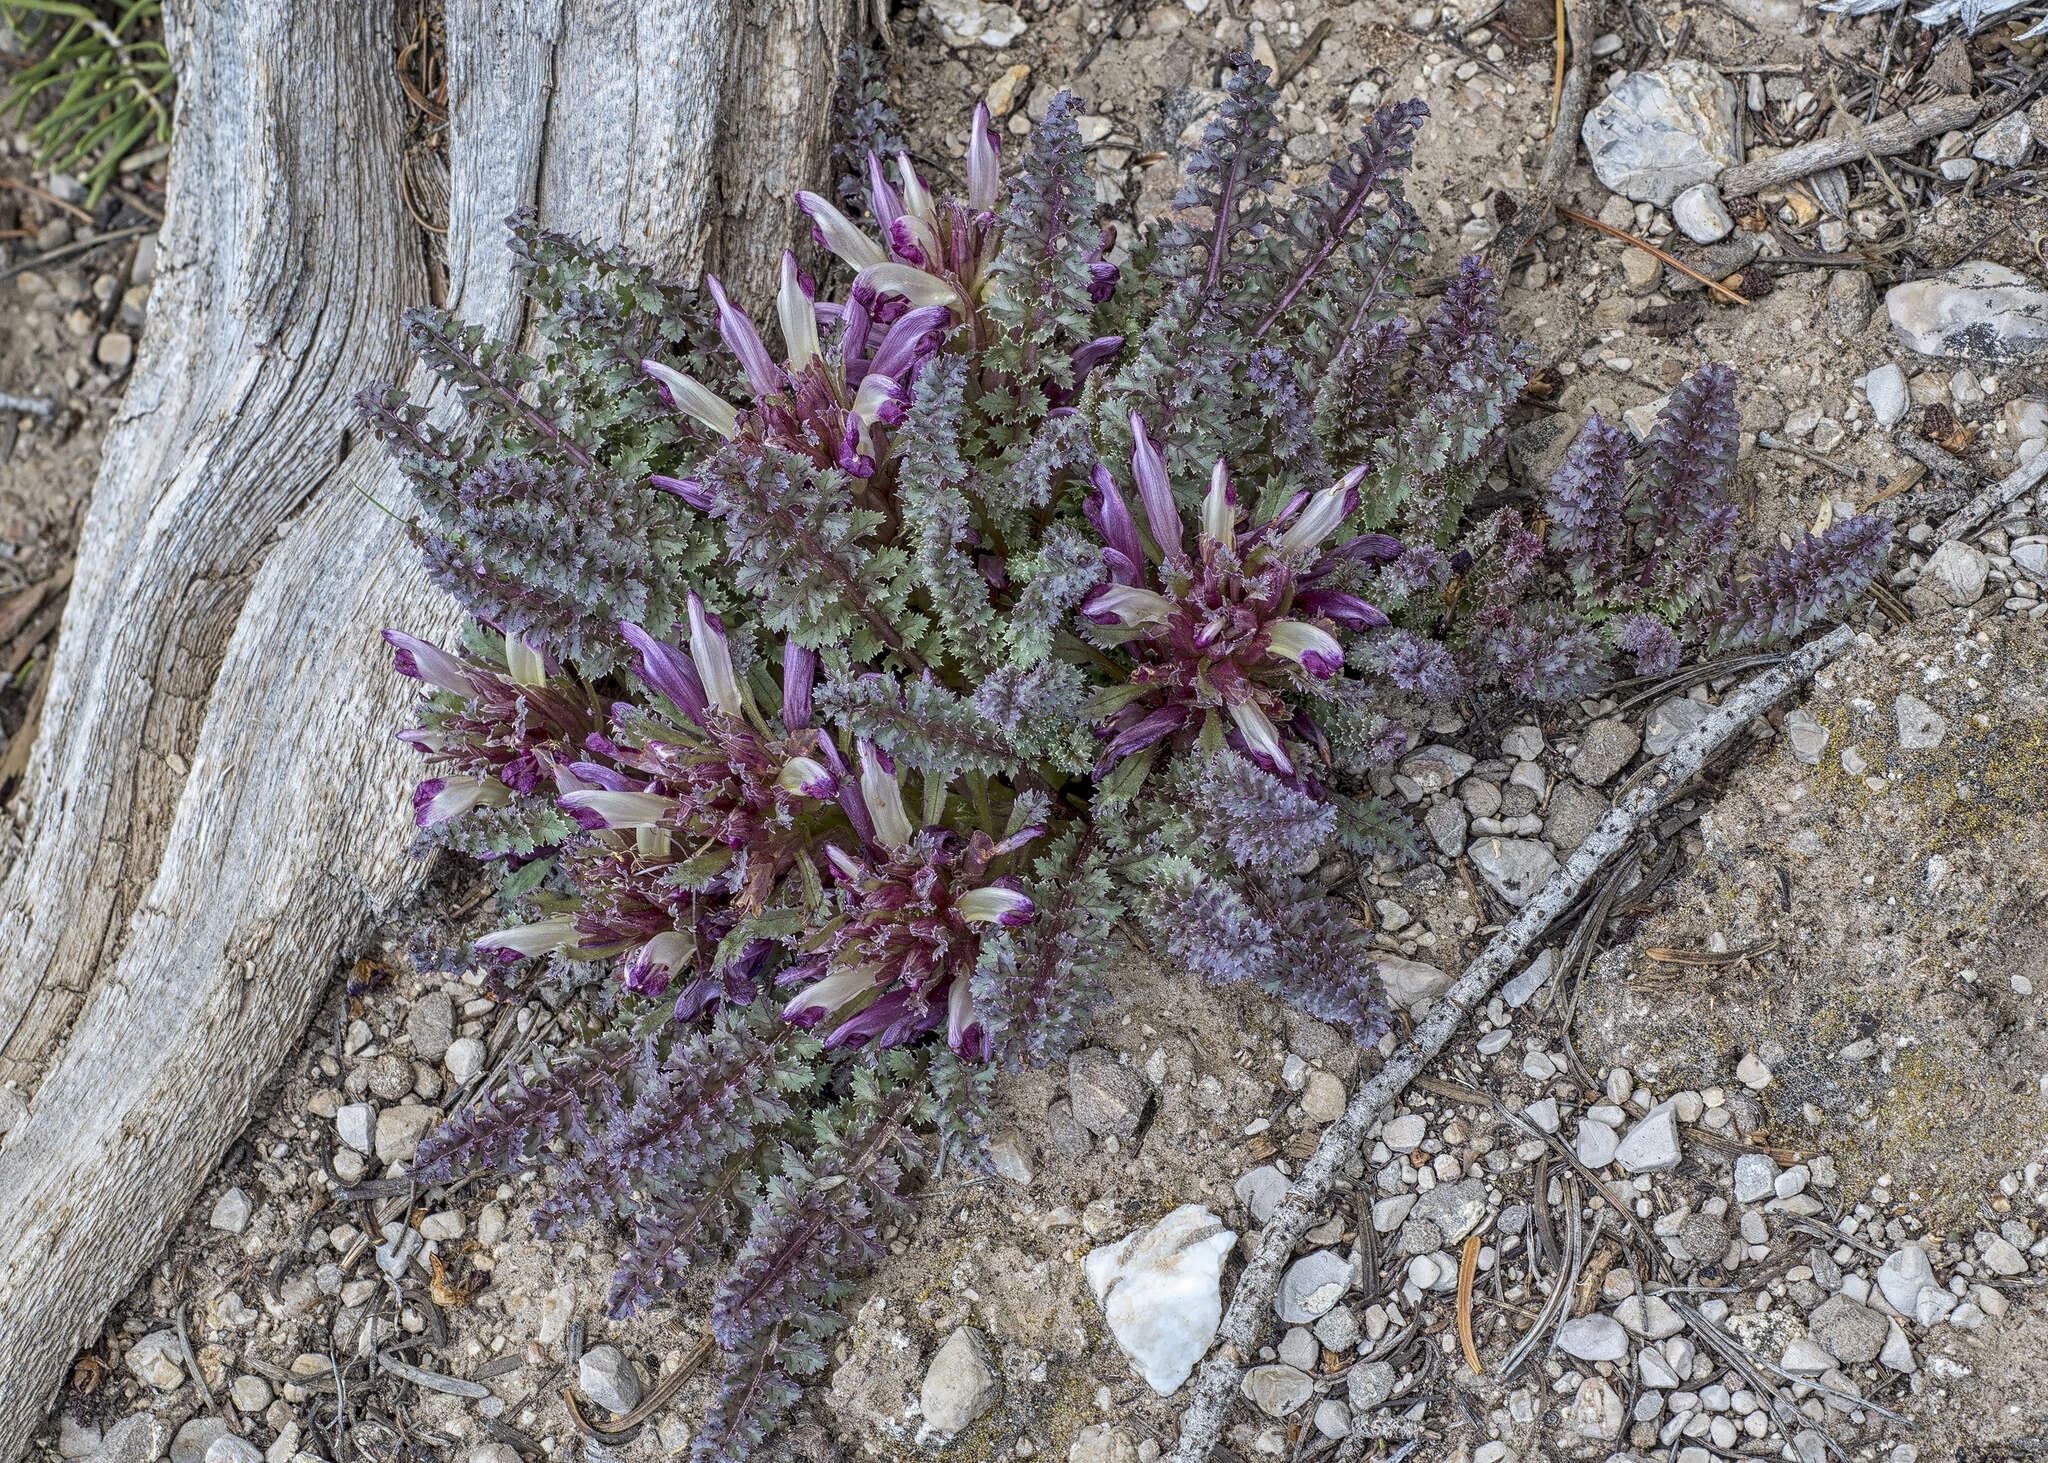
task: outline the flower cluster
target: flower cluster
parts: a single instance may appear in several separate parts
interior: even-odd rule
[[[1414,831],[1363,784],[1437,703],[1492,684],[1535,698],[1595,689],[1623,656],[1644,674],[1670,669],[1689,646],[1749,645],[1837,611],[1882,562],[1883,539],[1860,520],[1768,557],[1727,590],[1733,385],[1714,367],[1677,392],[1632,481],[1624,438],[1595,420],[1553,482],[1542,518],[1467,512],[1496,467],[1529,357],[1505,335],[1490,275],[1467,260],[1429,313],[1412,303],[1424,243],[1399,181],[1423,107],[1383,107],[1323,179],[1291,177],[1263,68],[1240,57],[1170,220],[1140,229],[1099,218],[1070,97],[1057,98],[1007,171],[982,108],[969,126],[964,197],[935,192],[904,154],[802,204],[834,272],[815,279],[788,253],[775,306],[780,354],[715,278],[697,292],[521,220],[514,232],[547,363],[423,313],[412,339],[471,408],[455,432],[387,389],[364,403],[418,493],[420,548],[477,622],[459,653],[391,632],[397,667],[428,689],[418,818],[427,839],[501,862],[506,925],[475,942],[502,979],[568,978],[590,992],[577,1036],[423,1146],[426,1174],[523,1167],[551,1144],[564,1166],[545,1222],[627,1224],[613,1305],[629,1312],[725,1257],[711,1318],[725,1373],[692,1455],[700,1463],[746,1456],[823,1358],[836,1304],[932,1141],[979,1162],[992,1074],[1060,1059],[1084,1034],[1127,933],[1207,981],[1245,981],[1368,1044],[1384,1030],[1369,933],[1310,872],[1329,852],[1395,859],[1415,851]],[[863,98],[861,135],[890,130]]]

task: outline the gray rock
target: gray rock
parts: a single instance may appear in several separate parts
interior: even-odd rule
[[[465,1454],[465,1463],[522,1463],[520,1454],[507,1444],[494,1442],[473,1447]]]
[[[1845,1295],[1837,1294],[1823,1301],[1809,1316],[1808,1325],[1810,1336],[1842,1363],[1853,1366],[1865,1365],[1879,1358],[1887,1336],[1889,1322],[1882,1315]]]
[[[1639,1354],[1637,1360],[1638,1375],[1644,1388],[1662,1390],[1678,1388],[1684,1381],[1656,1348],[1645,1347]]]
[[[129,1372],[145,1386],[164,1391],[174,1390],[186,1380],[182,1362],[182,1349],[176,1330],[165,1329],[149,1333],[136,1342],[126,1353],[124,1363]]]
[[[1234,1184],[1234,1191],[1256,1222],[1262,1225],[1269,1221],[1275,1209],[1290,1185],[1290,1180],[1273,1165],[1267,1164],[1256,1168],[1239,1177]]]
[[[1386,954],[1374,956],[1381,982],[1390,1000],[1413,1017],[1421,1017],[1431,1005],[1455,980],[1451,974],[1433,965]]]
[[[1880,1362],[1890,1370],[1909,1373],[1918,1369],[1909,1341],[1901,1326],[1895,1321],[1888,1321],[1885,1343],[1879,1355]]]
[[[236,1235],[245,1234],[251,1222],[253,1207],[247,1192],[238,1187],[233,1187],[221,1194],[210,1211],[209,1224],[211,1228]]]
[[[1290,1324],[1309,1324],[1318,1319],[1338,1304],[1351,1283],[1352,1271],[1349,1259],[1335,1250],[1317,1250],[1295,1261],[1284,1274],[1276,1296],[1275,1307],[1280,1319]]]
[[[1734,1166],[1734,1195],[1738,1202],[1751,1203],[1766,1199],[1773,1195],[1778,1169],[1774,1160],[1767,1153],[1749,1152],[1737,1156]]]
[[[1537,994],[1549,980],[1557,967],[1557,955],[1554,948],[1546,948],[1537,955],[1525,969],[1509,980],[1503,988],[1502,997],[1508,1006],[1519,1009]]]
[[[1735,88],[1717,72],[1696,61],[1679,61],[1653,72],[1630,73],[1586,115],[1581,132],[1596,174],[1603,185],[1636,201],[1669,208],[1678,195],[1694,185],[1712,181],[1724,169],[1742,161]]]
[[[1391,1151],[1398,1153],[1412,1152],[1423,1140],[1427,1131],[1426,1121],[1421,1115],[1409,1113],[1387,1120],[1382,1126],[1381,1139]]]
[[[1368,1413],[1383,1405],[1391,1395],[1397,1376],[1391,1363],[1383,1361],[1354,1365],[1347,1378],[1347,1399],[1354,1414]]]
[[[1592,1362],[1618,1361],[1626,1357],[1629,1351],[1629,1342],[1626,1330],[1611,1316],[1596,1312],[1585,1316],[1569,1319],[1560,1326],[1556,1336],[1556,1347],[1575,1359]]]
[[[1313,1334],[1307,1327],[1297,1326],[1289,1329],[1283,1336],[1276,1350],[1281,1362],[1305,1371],[1313,1370],[1320,1356],[1320,1345]]]
[[[163,1457],[170,1444],[172,1431],[163,1420],[150,1413],[137,1413],[108,1428],[94,1463],[154,1463]]]
[[[1827,1351],[1810,1339],[1799,1338],[1787,1343],[1779,1363],[1786,1371],[1807,1375],[1818,1375],[1834,1367],[1836,1361]]]
[[[2048,586],[2048,544],[2038,543],[2014,545],[2011,555],[2014,564],[2027,578],[2040,585]]]
[[[1632,1174],[1661,1172],[1676,1168],[1681,1156],[1675,1116],[1671,1103],[1657,1104],[1624,1138],[1617,1149],[1616,1159],[1626,1171]]]
[[[1611,806],[1608,799],[1600,793],[1570,781],[1560,781],[1552,791],[1543,828],[1544,839],[1560,850],[1575,850],[1593,830]]]
[[[1468,817],[1465,808],[1457,801],[1445,800],[1432,805],[1424,815],[1424,827],[1441,853],[1454,857],[1464,853],[1467,841]]]
[[[1411,1192],[1392,1195],[1374,1202],[1371,1213],[1374,1229],[1381,1234],[1390,1233],[1400,1228],[1414,1207],[1416,1195]]]
[[[1979,134],[1972,150],[1972,157],[1999,167],[2016,168],[2023,165],[2031,152],[2034,139],[2025,114],[2015,110]]]
[[[96,1426],[81,1426],[68,1407],[59,1410],[56,1446],[59,1456],[69,1459],[90,1458],[98,1454],[104,1441],[101,1430]]]
[[[1571,760],[1572,772],[1584,783],[1597,787],[1608,781],[1624,768],[1640,747],[1642,741],[1634,728],[1625,721],[1615,718],[1605,718],[1589,725],[1581,737],[1579,746]]]
[[[1269,1417],[1284,1418],[1306,1403],[1313,1394],[1314,1382],[1307,1374],[1292,1366],[1275,1364],[1254,1367],[1246,1373],[1241,1383],[1242,1394]]]
[[[1923,1249],[1915,1245],[1906,1245],[1893,1252],[1879,1267],[1877,1280],[1881,1293],[1894,1310],[1905,1316],[1913,1316],[1920,1292],[1937,1285],[1932,1267]]]
[[[1685,189],[1674,198],[1671,209],[1674,222],[1688,238],[1702,245],[1717,243],[1732,232],[1735,224],[1713,184],[1702,182]]]
[[[458,1087],[465,1085],[481,1072],[486,1055],[486,1046],[476,1037],[462,1037],[454,1040],[447,1049],[443,1060],[453,1084]]]
[[[1939,747],[1945,738],[1946,720],[1925,702],[1910,694],[1902,693],[1894,700],[1900,747],[1905,750],[1929,750]]]
[[[1818,766],[1830,736],[1828,728],[1804,708],[1796,708],[1786,714],[1784,721],[1785,733],[1795,758],[1806,766]]]
[[[1858,336],[1866,329],[1877,305],[1875,289],[1867,274],[1860,270],[1835,270],[1830,280],[1822,316],[1823,329],[1829,340],[1841,345]]]
[[[264,1463],[264,1453],[252,1443],[230,1432],[214,1440],[203,1454],[203,1463]]]
[[[2027,1259],[2016,1246],[2002,1237],[1984,1233],[1976,1237],[1983,1264],[2001,1277],[2014,1277],[2026,1274],[2028,1269]]]
[[[1486,1183],[1476,1178],[1446,1183],[1439,1183],[1428,1191],[1418,1195],[1413,1214],[1432,1223],[1442,1236],[1442,1245],[1456,1245],[1483,1222],[1489,1207],[1489,1199]]]
[[[1929,559],[1921,574],[1920,583],[1942,596],[1949,604],[1961,607],[1972,605],[1983,595],[1989,571],[1988,557],[1973,545],[1958,539],[1944,542]]]
[[[1322,1346],[1332,1352],[1342,1354],[1356,1348],[1361,1336],[1361,1329],[1357,1313],[1349,1307],[1337,1306],[1314,1324],[1313,1333]]]
[[[375,1152],[379,1161],[386,1164],[410,1162],[420,1143],[439,1121],[439,1115],[434,1109],[416,1104],[401,1104],[378,1113],[375,1135]]]
[[[1433,744],[1405,758],[1399,765],[1400,773],[1412,780],[1424,794],[1445,791],[1470,772],[1475,764],[1471,755],[1441,744]]]
[[[1309,1073],[1306,1087],[1301,1100],[1301,1110],[1313,1123],[1326,1124],[1333,1122],[1343,1114],[1347,1104],[1347,1093],[1343,1082],[1329,1072],[1318,1069]]]
[[[1911,281],[1894,286],[1885,295],[1886,306],[1894,331],[1907,347],[1921,354],[2020,365],[2048,353],[2048,293],[2022,274],[1995,263],[1980,260],[1965,263],[1936,278]]]
[[[1005,48],[1025,32],[1027,23],[1015,7],[992,0],[924,0],[920,16],[935,25],[944,44],[958,48],[977,45],[999,50]]]
[[[1678,697],[1662,703],[1652,710],[1646,724],[1643,749],[1652,755],[1663,755],[1703,724],[1713,709],[1688,697]]]
[[[1405,1256],[1426,1255],[1442,1247],[1446,1241],[1435,1223],[1427,1218],[1411,1217],[1402,1227],[1397,1243],[1398,1251]]]
[[[1547,1134],[1556,1133],[1560,1126],[1560,1116],[1557,1099],[1550,1095],[1524,1106],[1523,1113],[1538,1129]]]
[[[415,1057],[430,1063],[442,1061],[454,1041],[455,1019],[452,998],[444,991],[434,991],[415,1003],[407,1017],[406,1028]]]
[[[335,1120],[338,1135],[344,1144],[360,1153],[367,1154],[374,1150],[377,1119],[377,1111],[374,1105],[366,1102],[344,1105],[337,1111]]]
[[[948,1437],[969,1426],[994,1406],[1002,1392],[1000,1377],[992,1364],[983,1337],[975,1327],[963,1325],[956,1328],[936,1352],[924,1378],[920,1394],[920,1406],[925,1426],[932,1433]]]
[[[192,1419],[179,1428],[172,1441],[170,1451],[171,1463],[204,1463],[210,1449],[218,1440],[232,1435],[228,1424],[224,1419],[206,1416]]]
[[[1106,1424],[1091,1424],[1076,1436],[1067,1455],[1067,1463],[1138,1463],[1138,1449],[1124,1433]]]
[[[1471,861],[1486,881],[1510,906],[1519,909],[1527,905],[1560,866],[1554,854],[1545,844],[1529,840],[1487,837],[1473,843],[1470,850]]]
[[[1093,1141],[1087,1129],[1080,1124],[1068,1099],[1062,1097],[1055,1099],[1048,1105],[1047,1116],[1048,1129],[1054,1148],[1065,1157],[1075,1160],[1085,1159],[1093,1151]]]
[[[1703,1213],[1697,1213],[1687,1218],[1679,1230],[1679,1241],[1688,1256],[1702,1264],[1718,1263],[1730,1246],[1731,1230],[1725,1221]]]
[[[1034,1179],[1033,1162],[1030,1145],[1015,1128],[1007,1128],[995,1134],[989,1142],[989,1158],[997,1175],[1012,1183],[1028,1186]]]
[[[615,1345],[603,1344],[586,1350],[578,1363],[578,1386],[591,1401],[615,1414],[626,1414],[640,1403],[644,1384],[636,1367]]]
[[[1101,1047],[1087,1047],[1075,1052],[1069,1062],[1067,1088],[1076,1120],[1098,1137],[1128,1138],[1136,1132],[1150,1094],[1141,1078]]]
[[[1168,1213],[1153,1225],[1089,1253],[1083,1260],[1084,1274],[1119,1347],[1158,1395],[1170,1395],[1182,1385],[1215,1336],[1222,1314],[1220,1287],[1222,1265],[1238,1238],[1203,1205],[1184,1205]]]
[[[1581,1382],[1565,1420],[1569,1431],[1579,1437],[1600,1440],[1611,1440],[1619,1436],[1626,1419],[1622,1401],[1611,1385],[1601,1377],[1589,1376]]]
[[[1911,404],[1908,386],[1902,369],[1896,363],[1889,363],[1869,372],[1864,381],[1865,395],[1880,426],[1888,429],[1903,419]]]
[[[261,1413],[274,1399],[274,1392],[270,1382],[262,1376],[251,1374],[244,1374],[235,1378],[229,1389],[230,1398],[238,1410],[247,1413]]]
[[[1315,1428],[1324,1438],[1341,1439],[1349,1435],[1351,1423],[1350,1410],[1344,1403],[1335,1399],[1327,1399],[1317,1406],[1313,1420]]]
[[[1684,1323],[1674,1308],[1657,1296],[1635,1295],[1624,1298],[1615,1308],[1615,1319],[1630,1333],[1648,1340],[1661,1340],[1679,1334],[1684,1328]]]
[[[1579,1124],[1575,1146],[1578,1159],[1589,1168],[1599,1169],[1614,1161],[1619,1142],[1619,1136],[1614,1128],[1607,1123],[1583,1118]]]

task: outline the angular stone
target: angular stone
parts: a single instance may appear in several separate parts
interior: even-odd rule
[[[1921,354],[2020,365],[2048,353],[2048,293],[2022,274],[1989,261],[1967,262],[1936,278],[1911,281],[1894,286],[1885,294],[1886,306],[1894,331],[1907,347]]]
[[[1734,1196],[1738,1202],[1753,1203],[1773,1196],[1778,1165],[1767,1154],[1756,1152],[1738,1154],[1734,1166]]]
[[[1800,1338],[1787,1343],[1779,1363],[1786,1371],[1815,1376],[1834,1367],[1835,1360],[1826,1350],[1810,1339]]]
[[[1984,593],[1989,571],[1988,557],[1973,545],[1958,539],[1948,541],[1939,546],[1922,571],[1920,583],[1941,595],[1949,604],[1962,607],[1974,604]]]
[[[1274,1364],[1251,1368],[1241,1381],[1242,1394],[1269,1417],[1280,1418],[1288,1416],[1309,1400],[1314,1390],[1313,1380],[1305,1373],[1293,1366]]]
[[[997,1176],[1013,1183],[1026,1186],[1033,1182],[1034,1172],[1031,1146],[1016,1128],[1007,1128],[993,1135],[989,1143],[989,1157]]]
[[[2032,150],[2034,139],[2026,115],[2013,111],[1985,130],[1977,137],[1971,156],[1998,167],[2017,168],[2024,164]]]
[[[219,1440],[232,1434],[225,1419],[203,1416],[192,1419],[179,1428],[171,1443],[170,1453],[171,1463],[204,1463],[210,1449]]]
[[[1024,17],[1012,5],[983,0],[924,0],[920,13],[921,17],[936,27],[940,40],[947,46],[963,48],[976,44],[994,49],[1004,49],[1026,31]]]
[[[1432,805],[1424,815],[1424,826],[1439,851],[1454,858],[1464,852],[1467,843],[1468,815],[1463,806],[1456,801],[1446,800]]]
[[[1570,762],[1575,776],[1590,786],[1600,786],[1620,772],[1634,756],[1641,744],[1639,735],[1630,724],[1617,718],[1607,718],[1591,723],[1582,734],[1578,748]]]
[[[1150,1094],[1143,1080],[1108,1051],[1099,1047],[1084,1047],[1069,1059],[1067,1087],[1075,1118],[1095,1136],[1127,1138],[1135,1134]]]
[[[1675,1168],[1681,1157],[1675,1115],[1670,1102],[1656,1105],[1624,1138],[1617,1149],[1616,1159],[1626,1171],[1632,1174],[1663,1172]]]
[[[124,1363],[129,1372],[146,1387],[164,1391],[174,1390],[186,1380],[182,1362],[182,1349],[176,1330],[165,1329],[149,1333],[136,1342],[126,1353]]]
[[[1888,429],[1903,419],[1911,404],[1909,389],[1902,369],[1896,363],[1888,363],[1870,372],[1864,379],[1865,395],[1880,426]]]
[[[1575,850],[1593,830],[1611,806],[1608,799],[1600,793],[1570,781],[1560,781],[1552,791],[1543,828],[1544,839],[1560,850]]]
[[[454,1041],[455,1019],[452,998],[444,991],[433,991],[414,1004],[407,1017],[406,1028],[414,1056],[429,1063],[440,1062]]]
[[[1829,729],[1804,708],[1796,708],[1785,715],[1784,724],[1787,738],[1796,760],[1808,766],[1818,766],[1830,736]]]
[[[1702,182],[1687,188],[1674,198],[1671,209],[1674,222],[1689,239],[1703,245],[1716,243],[1732,232],[1735,224],[1713,184]]]
[[[209,1224],[211,1228],[236,1235],[244,1234],[249,1227],[253,1212],[253,1205],[247,1193],[239,1187],[233,1187],[221,1194],[210,1211]]]
[[[1184,1205],[1168,1213],[1153,1225],[1088,1253],[1083,1262],[1084,1274],[1118,1345],[1158,1395],[1170,1395],[1184,1383],[1216,1334],[1222,1312],[1220,1284],[1223,1263],[1238,1238],[1203,1205]]]
[[[1885,1300],[1900,1314],[1910,1316],[1914,1314],[1917,1301],[1922,1291],[1936,1286],[1937,1282],[1931,1265],[1924,1250],[1915,1245],[1905,1245],[1892,1253],[1879,1267],[1877,1281]]]
[[[2027,1259],[2016,1246],[2006,1239],[1986,1233],[1977,1237],[1980,1257],[1984,1265],[1998,1275],[2009,1278],[2026,1274],[2028,1269]]]
[[[1234,1184],[1234,1191],[1237,1197],[1246,1207],[1256,1222],[1262,1225],[1269,1221],[1275,1209],[1290,1185],[1290,1180],[1273,1165],[1267,1164],[1256,1168],[1239,1177]]]
[[[1597,1170],[1614,1161],[1619,1142],[1619,1136],[1614,1128],[1606,1123],[1583,1118],[1579,1124],[1575,1147],[1579,1160],[1589,1168]]]
[[[1341,1300],[1353,1279],[1350,1261],[1335,1250],[1317,1250],[1295,1261],[1283,1275],[1274,1306],[1281,1320],[1290,1324],[1309,1324],[1328,1312]]]
[[[1626,1331],[1614,1317],[1596,1312],[1585,1316],[1569,1319],[1560,1326],[1556,1338],[1557,1348],[1575,1359],[1591,1362],[1619,1361],[1628,1355],[1629,1343]]]
[[[377,1120],[375,1138],[375,1152],[379,1161],[386,1164],[410,1162],[419,1144],[439,1120],[439,1115],[434,1109],[415,1104],[402,1104],[379,1113]]]
[[[1433,744],[1405,758],[1399,767],[1401,774],[1411,779],[1424,794],[1445,791],[1470,772],[1475,764],[1471,755],[1441,744]]]
[[[1702,63],[1685,59],[1655,71],[1630,73],[1586,115],[1581,134],[1601,184],[1634,200],[1668,208],[1679,194],[1695,184],[1711,182],[1724,169],[1742,161],[1735,89],[1723,76]]]
[[[1579,1437],[1603,1441],[1618,1438],[1625,1421],[1623,1403],[1611,1385],[1601,1377],[1591,1375],[1582,1382],[1566,1415],[1566,1424],[1570,1432]]]
[[[1890,1370],[1909,1373],[1918,1369],[1908,1338],[1897,1321],[1888,1321],[1885,1343],[1879,1355],[1880,1362]]]
[[[1420,1018],[1437,998],[1454,983],[1453,975],[1433,965],[1386,954],[1374,956],[1380,979],[1390,1001],[1413,1017]]]
[[[1889,1323],[1881,1314],[1839,1293],[1823,1301],[1808,1317],[1809,1334],[1839,1361],[1850,1366],[1866,1365],[1879,1357],[1887,1337]]]
[[[1348,1352],[1357,1346],[1361,1333],[1360,1325],[1355,1311],[1348,1307],[1338,1306],[1317,1321],[1312,1331],[1320,1344],[1331,1352],[1340,1354]]]
[[[360,1102],[343,1106],[336,1113],[335,1119],[337,1132],[342,1142],[360,1153],[368,1154],[374,1150],[377,1118],[377,1110],[373,1104]]]
[[[1467,1179],[1449,1183],[1440,1183],[1428,1191],[1418,1195],[1413,1214],[1432,1223],[1440,1234],[1442,1245],[1456,1245],[1482,1223],[1490,1206],[1486,1183],[1477,1179]]]
[[[1649,1340],[1660,1340],[1679,1334],[1684,1328],[1684,1323],[1674,1308],[1659,1297],[1636,1295],[1624,1298],[1615,1308],[1615,1319],[1631,1333]]]
[[[1546,948],[1537,955],[1524,970],[1508,981],[1502,989],[1502,998],[1509,1007],[1520,1009],[1549,981],[1557,966],[1557,955],[1554,948]]]
[[[1347,1398],[1354,1414],[1369,1413],[1384,1404],[1391,1395],[1397,1376],[1392,1364],[1383,1360],[1353,1366],[1347,1378]]]
[[[931,1433],[949,1437],[967,1427],[993,1407],[1002,1393],[1001,1381],[979,1329],[964,1324],[955,1329],[937,1351],[925,1375],[920,1392],[920,1407],[925,1427]]]
[[[1946,720],[1925,702],[1909,694],[1901,693],[1895,700],[1899,745],[1904,750],[1930,750],[1940,746],[1945,737]]]
[[[1527,905],[1559,867],[1555,854],[1544,844],[1529,840],[1488,837],[1471,844],[1470,857],[1483,878],[1510,906],[1519,909]]]

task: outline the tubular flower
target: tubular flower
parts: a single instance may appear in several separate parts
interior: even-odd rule
[[[869,154],[867,174],[870,209],[884,237],[878,243],[822,196],[800,191],[797,201],[812,221],[815,241],[857,271],[847,312],[850,326],[855,315],[885,321],[909,308],[943,306],[968,321],[986,298],[991,282],[989,270],[1000,250],[1003,232],[996,213],[1001,200],[998,148],[985,103],[976,107],[969,135],[967,198],[938,201],[931,195],[907,154],[898,154],[895,185],[890,184],[881,159]]]
[[[402,631],[386,630],[383,637],[393,650],[395,669],[421,682],[429,692],[424,723],[397,736],[423,753],[435,773],[415,790],[416,821],[423,828],[444,823],[480,806],[503,807],[517,794],[530,793],[552,784],[556,769],[579,756],[578,748],[599,723],[596,705],[581,687],[549,680],[552,665],[542,653],[513,636],[505,637],[507,670],[440,649]]]
[[[988,878],[991,864],[1036,839],[1041,830],[1027,827],[998,843],[978,829],[965,838],[945,828],[912,829],[895,775],[877,749],[863,743],[860,788],[876,836],[862,839],[858,853],[828,843],[824,851],[840,890],[841,916],[821,938],[810,955],[782,975],[781,982],[800,986],[783,1010],[784,1019],[806,1028],[832,1023],[826,1046],[899,1045],[944,1023],[952,1050],[969,1059],[984,1056],[982,1028],[974,1019],[969,986],[980,952],[979,925],[1018,927],[1036,919],[1036,907],[1011,878]]]
[[[865,312],[843,312],[846,327],[829,355],[821,345],[814,285],[786,252],[777,306],[786,359],[778,364],[747,314],[731,303],[717,278],[706,281],[717,308],[722,339],[739,363],[754,401],[750,408],[737,408],[691,377],[652,359],[641,363],[671,407],[690,417],[702,428],[743,451],[772,445],[864,478],[875,472],[876,455],[872,428],[899,423],[909,399],[909,382],[920,362],[938,350],[953,317],[941,301],[896,313],[885,327]],[[700,483],[657,477],[653,485],[678,494],[702,509],[711,506]]]
[[[1080,613],[1098,643],[1121,650],[1127,668],[1127,685],[1107,698],[1114,707],[1096,728],[1106,745],[1097,771],[1169,737],[1232,745],[1283,777],[1296,772],[1285,740],[1321,741],[1321,732],[1287,703],[1286,692],[1310,690],[1342,671],[1346,654],[1334,631],[1384,627],[1388,617],[1355,594],[1318,586],[1345,561],[1381,561],[1400,551],[1392,540],[1373,534],[1324,549],[1355,507],[1362,468],[1317,494],[1300,494],[1269,521],[1252,528],[1241,514],[1228,468],[1218,461],[1200,510],[1193,553],[1161,459],[1140,418],[1133,413],[1133,473],[1151,542],[1149,548],[1110,474],[1097,466],[1086,512],[1102,537],[1105,580],[1082,602]]]

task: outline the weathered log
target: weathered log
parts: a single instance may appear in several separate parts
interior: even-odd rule
[[[426,296],[420,236],[400,205],[401,117],[389,7],[188,0],[167,7],[181,98],[150,331],[95,490],[22,802],[25,844],[0,893],[0,1078],[29,1102],[0,1145],[0,1461],[17,1459],[73,1356],[164,1243],[305,1023],[335,967],[373,921],[415,891],[421,869],[406,857],[408,765],[390,737],[410,696],[391,675],[376,632],[388,623],[445,633],[455,613],[426,583],[401,528],[363,499],[402,504],[404,487],[353,422],[350,397],[370,381],[409,377],[396,316]],[[849,22],[850,0],[799,0],[766,8],[716,0],[448,0],[450,303],[467,319],[511,335],[522,325],[507,276],[502,219],[532,203],[549,225],[628,245],[659,268],[683,274],[711,261],[749,293],[770,278],[791,220],[767,190],[806,180],[823,159],[831,80]]]

